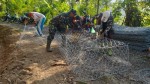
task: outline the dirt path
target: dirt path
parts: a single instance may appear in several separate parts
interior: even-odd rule
[[[53,65],[56,63],[60,62],[60,64],[63,63],[63,58],[60,53],[57,47],[57,42],[55,41],[53,41],[52,46],[54,49],[54,51],[52,52],[46,52],[45,47],[46,42],[46,38],[33,37],[33,32],[26,32],[26,35],[22,38],[24,39],[19,40],[17,43],[18,46],[21,51],[20,54],[22,56],[17,57],[15,61],[10,65],[12,66],[8,66],[7,70],[4,71],[2,75],[3,78],[7,78],[6,79],[11,81],[11,83],[16,84],[67,84],[66,81],[67,67],[65,64],[59,65]],[[13,25],[13,27],[22,28],[24,27],[21,25]],[[7,24],[9,26],[11,25],[9,23],[9,25]],[[6,24],[2,24],[5,25],[7,25]]]

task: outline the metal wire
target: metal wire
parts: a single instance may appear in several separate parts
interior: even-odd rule
[[[94,80],[103,76],[114,74],[120,74],[129,69],[131,65],[129,61],[129,50],[128,45],[127,45],[123,42],[122,42],[115,40],[105,38],[103,39],[95,39],[91,38],[91,35],[86,33],[68,33],[63,36],[66,38],[65,41],[61,38],[62,36],[61,34],[57,33],[56,36],[56,40],[60,43],[59,48],[59,49],[63,55],[70,67],[69,67],[72,71],[73,73],[77,75],[76,79],[79,80],[86,81],[90,80]]]

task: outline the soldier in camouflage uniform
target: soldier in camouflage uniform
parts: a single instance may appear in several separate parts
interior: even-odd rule
[[[104,37],[111,38],[113,38],[111,36],[113,33],[113,28],[112,30],[113,22],[113,17],[110,11],[106,11],[102,13],[101,23],[102,27],[101,35],[102,34],[104,34]]]
[[[67,13],[63,13],[55,17],[50,21],[49,34],[47,38],[47,44],[46,49],[49,53],[50,52],[52,51],[51,47],[51,43],[54,38],[56,31],[58,31],[61,35],[64,42],[66,39],[65,34],[67,30],[71,30],[69,29],[67,28],[71,28],[72,31],[79,30],[81,29],[81,21],[80,17],[76,15],[76,11],[72,9],[73,10],[71,10]]]
[[[101,27],[99,27],[103,29],[102,30],[101,32],[100,29],[97,29],[97,30],[99,34],[105,36],[103,37],[112,38],[111,35],[112,37],[113,32],[114,32],[112,28],[113,24],[113,17],[110,11],[106,11],[104,12],[94,16],[93,19],[93,23],[95,18],[96,20],[96,25],[101,25]],[[100,31],[100,32],[99,33],[99,31]]]
[[[82,20],[82,26],[84,29],[85,30],[89,32],[90,34],[91,32],[92,27],[94,27],[94,26],[91,20],[89,15],[85,15]]]

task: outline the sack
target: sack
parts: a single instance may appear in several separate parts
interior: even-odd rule
[[[93,27],[91,29],[91,33],[96,33]]]

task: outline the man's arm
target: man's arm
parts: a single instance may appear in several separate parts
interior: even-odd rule
[[[107,23],[107,27],[105,31],[107,32],[108,31],[112,28],[113,24],[113,17],[111,15],[110,18],[109,18]]]

